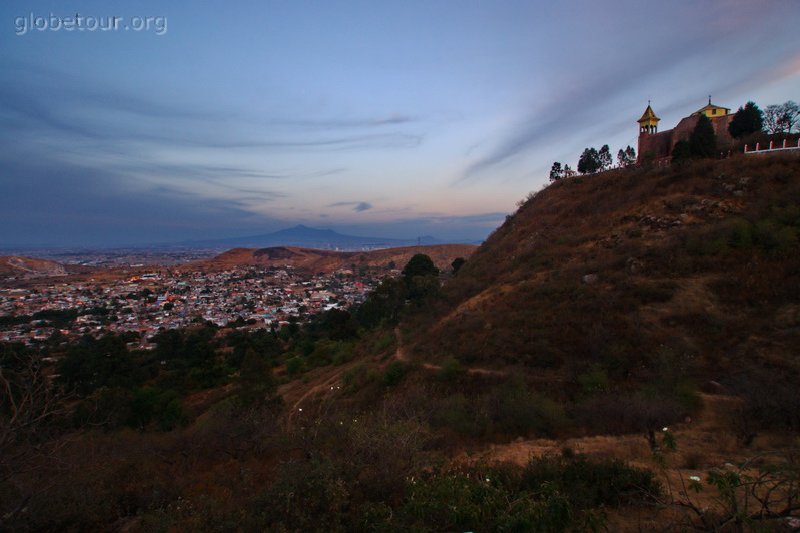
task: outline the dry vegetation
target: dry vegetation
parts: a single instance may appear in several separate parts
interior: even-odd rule
[[[0,461],[0,528],[46,531],[122,530],[127,531],[689,531],[792,531],[800,513],[800,399],[796,384],[800,375],[800,159],[742,157],[659,169],[628,169],[560,181],[527,200],[443,286],[413,277],[385,281],[361,309],[324,315],[304,328],[221,337],[209,326],[184,334],[164,335],[155,354],[132,355],[129,362],[148,361],[148,376],[133,384],[176,388],[181,398],[142,387],[115,398],[113,381],[87,395],[74,410],[92,422],[105,402],[123,399],[127,415],[161,403],[173,410],[167,418],[151,409],[134,430],[101,417],[94,427],[52,410],[49,432],[18,429],[0,452],[19,461]],[[17,379],[39,369],[19,366]],[[98,361],[109,348],[101,343],[96,349]]]

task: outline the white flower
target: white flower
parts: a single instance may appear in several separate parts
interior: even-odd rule
[[[668,432],[669,430],[669,428],[667,427],[665,427],[661,430],[664,432]]]
[[[698,476],[691,476],[688,478],[692,481],[696,482],[700,482],[701,478]]]

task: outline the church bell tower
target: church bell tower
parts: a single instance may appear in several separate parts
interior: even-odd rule
[[[653,134],[657,133],[658,123],[661,120],[655,114],[648,100],[648,105],[642,116],[638,121],[640,128],[639,130],[640,136],[644,134]]]

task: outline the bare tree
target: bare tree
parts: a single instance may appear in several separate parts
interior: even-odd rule
[[[800,119],[800,106],[795,102],[790,100],[781,105],[782,109],[781,121],[787,134],[792,132]]]
[[[764,110],[764,118],[763,122],[765,131],[770,134],[781,133],[780,109],[781,105],[773,104],[767,106]]]
[[[767,133],[774,134],[791,133],[800,119],[800,106],[795,102],[791,100],[779,105],[775,104],[767,106],[764,111],[764,127]]]
[[[16,485],[15,480],[20,476],[44,467],[58,452],[59,445],[54,436],[53,420],[66,412],[65,395],[51,385],[44,373],[38,355],[25,351],[18,351],[13,348],[4,349],[0,354],[0,484],[9,483]],[[12,502],[8,501],[0,506],[0,530],[20,512],[33,495],[24,491],[17,491],[19,498]],[[40,484],[35,490],[41,491],[47,488]]]

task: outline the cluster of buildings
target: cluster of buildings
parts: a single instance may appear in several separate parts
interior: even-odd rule
[[[273,269],[249,267],[210,273],[200,272],[158,271],[106,282],[91,281],[70,283],[60,280],[30,288],[0,288],[0,342],[21,342],[30,344],[49,339],[55,334],[73,338],[87,334],[98,336],[107,333],[137,332],[141,348],[148,347],[148,338],[160,330],[181,328],[200,321],[209,321],[217,325],[248,328],[279,327],[293,319],[301,321],[320,311],[361,303],[380,280],[377,274],[358,274],[348,270],[310,276],[287,266]]]
[[[649,102],[641,118],[637,121],[639,125],[638,152],[638,163],[648,160],[657,163],[668,162],[673,150],[678,142],[682,140],[688,140],[701,115],[705,115],[710,121],[720,145],[726,146],[732,143],[733,139],[728,131],[728,127],[734,116],[729,108],[712,104],[710,95],[707,104],[687,117],[682,118],[674,128],[658,132],[658,124],[661,119],[657,117]]]

